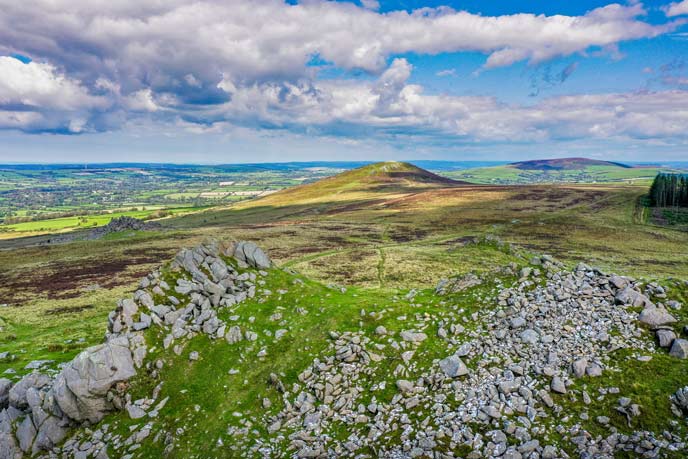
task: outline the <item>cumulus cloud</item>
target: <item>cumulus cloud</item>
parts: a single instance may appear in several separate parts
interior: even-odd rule
[[[116,74],[126,75],[124,90],[137,90],[141,84],[154,85],[156,90],[213,89],[222,74],[250,82],[279,77],[303,77],[308,71],[306,64],[314,54],[342,68],[381,72],[389,56],[406,52],[429,53],[476,51],[488,54],[486,68],[504,66],[523,60],[538,62],[587,50],[592,47],[605,47],[627,40],[652,37],[674,29],[676,24],[652,25],[639,19],[646,13],[640,4],[625,6],[614,4],[593,10],[581,16],[517,14],[489,17],[443,7],[381,13],[349,3],[314,1],[291,5],[278,0],[220,2],[215,0],[154,2],[57,0],[29,0],[20,4],[11,0],[0,0],[0,46],[9,52],[22,52],[55,60],[73,72],[94,78],[93,72],[111,78]],[[187,81],[190,73],[193,83]]]
[[[679,90],[652,92],[585,95],[550,97],[535,104],[508,105],[490,97],[425,95],[422,87],[407,83],[412,67],[403,59],[398,59],[374,82],[335,81],[331,80],[280,86],[266,84],[237,88],[231,101],[212,110],[208,117],[256,128],[313,129],[324,135],[339,135],[344,125],[346,134],[374,130],[380,136],[402,133],[475,142],[491,141],[504,142],[524,142],[586,138],[608,139],[619,138],[647,139],[668,137],[685,139],[688,135],[688,110],[688,91]]]
[[[33,61],[26,63],[12,57],[0,56],[0,119],[0,127],[19,128],[30,128],[40,130],[57,130],[64,129],[71,132],[80,132],[87,128],[89,113],[93,111],[102,111],[109,107],[110,103],[106,97],[92,95],[79,81],[69,78],[62,74],[52,65]]]
[[[682,15],[688,15],[688,0],[684,0],[680,2],[675,2],[668,5],[664,10],[665,14],[669,17],[681,16]]]
[[[408,83],[413,67],[404,59],[394,58],[405,53],[430,54],[477,51],[486,55],[484,70],[524,61],[537,64],[562,56],[614,49],[623,41],[654,37],[672,31],[685,22],[682,18],[654,26],[642,19],[646,13],[641,4],[611,4],[578,16],[521,14],[485,16],[444,7],[379,13],[377,0],[354,3],[311,0],[294,5],[280,0],[151,0],[28,0],[24,2],[0,0],[0,55],[20,54],[34,58],[28,65],[10,57],[0,59],[0,127],[32,131],[79,132],[111,129],[137,117],[198,127],[201,131],[229,124],[261,129],[286,128],[336,137],[371,132],[393,135],[403,131],[470,139],[518,140],[564,137],[572,133],[585,136],[650,135],[647,129],[632,126],[631,120],[662,120],[656,132],[686,121],[674,101],[683,99],[683,92],[628,95],[620,112],[608,101],[625,95],[608,95],[605,100],[580,96],[573,112],[558,106],[561,101],[552,98],[533,106],[511,106],[487,97],[461,97],[425,94],[421,86]],[[370,79],[319,79],[315,60],[341,70],[366,72]],[[670,99],[668,108],[639,106],[634,100]],[[576,69],[574,63],[556,76],[563,83]],[[586,113],[574,122],[573,113]]]

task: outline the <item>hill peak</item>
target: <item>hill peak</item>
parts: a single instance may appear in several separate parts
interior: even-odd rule
[[[518,169],[525,170],[568,170],[579,169],[591,166],[607,166],[623,168],[628,168],[632,167],[621,163],[578,157],[572,157],[570,158],[560,158],[550,159],[532,160],[512,163],[508,166]]]
[[[288,205],[321,202],[328,202],[354,200],[380,199],[387,195],[392,195],[457,186],[465,183],[446,178],[406,162],[390,161],[369,164],[355,169],[348,170],[336,175],[311,183],[286,189],[257,200],[252,204],[245,203],[244,206],[261,205]]]
[[[460,183],[445,177],[443,177],[409,163],[397,161],[386,161],[371,164],[345,172],[326,180],[336,181],[342,184],[349,182],[353,183],[376,184],[384,186],[419,187],[432,187],[439,186],[443,187],[455,185]]]

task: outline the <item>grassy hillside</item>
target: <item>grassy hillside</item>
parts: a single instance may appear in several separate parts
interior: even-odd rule
[[[334,176],[320,180],[314,183],[293,187],[260,200],[260,206],[273,205],[284,206],[294,204],[302,205],[311,203],[353,200],[366,197],[375,192],[386,198],[392,195],[428,189],[442,188],[460,185],[461,183],[429,172],[408,163],[398,162],[384,162],[373,164],[350,170]],[[251,205],[243,206],[239,205],[237,209],[251,208]]]

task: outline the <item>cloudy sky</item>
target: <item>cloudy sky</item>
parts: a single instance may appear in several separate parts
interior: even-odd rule
[[[416,0],[297,1],[267,0],[0,0],[0,162],[93,162],[136,161],[216,163],[296,160],[395,159],[499,160],[575,156],[641,161],[688,160],[688,1],[608,3],[588,0],[476,0],[454,1]]]

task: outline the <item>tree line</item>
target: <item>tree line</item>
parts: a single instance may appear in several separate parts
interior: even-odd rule
[[[688,174],[682,174],[660,173],[655,178],[650,190],[650,199],[652,206],[659,207],[688,207]]]

